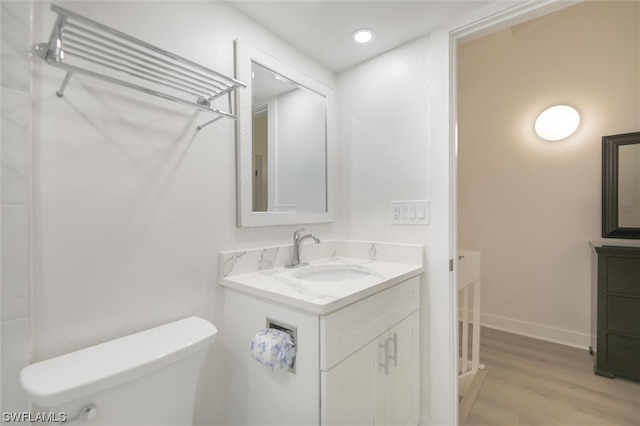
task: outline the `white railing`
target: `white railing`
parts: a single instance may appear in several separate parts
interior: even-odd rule
[[[473,251],[458,251],[458,264],[457,283],[459,307],[459,320],[461,327],[461,337],[459,367],[459,386],[462,394],[472,381],[479,368],[485,368],[480,363],[480,319],[481,271],[481,252]],[[470,323],[472,335],[471,349],[469,347],[469,335]]]

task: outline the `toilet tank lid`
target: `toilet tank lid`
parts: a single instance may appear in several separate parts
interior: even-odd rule
[[[44,407],[54,407],[99,392],[135,379],[173,363],[205,348],[214,342],[217,330],[213,324],[199,317],[192,317],[177,321],[53,358],[27,366],[21,371],[20,380],[31,401]]]

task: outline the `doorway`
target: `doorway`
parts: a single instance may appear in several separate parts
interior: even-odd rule
[[[627,110],[626,101],[637,118],[638,99],[620,92],[637,93],[637,66],[634,85],[621,83],[621,90],[614,96],[599,92],[597,86],[605,86],[610,93],[623,78],[619,75],[606,84],[594,84],[591,80],[598,76],[581,72],[584,58],[590,62],[613,63],[597,54],[603,46],[623,45],[609,40],[617,30],[622,34],[635,34],[624,30],[628,16],[637,23],[637,4],[617,5],[614,13],[606,9],[609,5],[594,2],[578,4],[567,10],[533,21],[529,20],[491,34],[479,46],[500,64],[498,51],[522,38],[532,44],[532,37],[544,28],[547,44],[552,41],[553,25],[560,27],[560,19],[574,18],[562,23],[574,40],[591,47],[587,57],[563,40],[539,56],[527,52],[525,61],[512,53],[508,61],[517,65],[499,65],[491,71],[481,60],[474,61],[474,73],[494,76],[493,89],[491,100],[483,107],[505,123],[492,122],[480,113],[477,118],[489,128],[487,133],[461,125],[455,168],[465,167],[471,157],[476,164],[484,164],[476,170],[475,186],[464,194],[458,193],[457,211],[469,211],[472,192],[480,208],[487,209],[483,217],[494,217],[504,225],[509,218],[520,226],[499,226],[489,220],[475,221],[486,228],[482,239],[476,231],[472,239],[462,237],[470,225],[458,216],[460,241],[490,241],[518,252],[511,257],[505,252],[490,247],[494,268],[491,273],[506,294],[496,295],[496,289],[484,299],[493,304],[483,318],[489,326],[582,348],[588,347],[590,261],[588,241],[599,238],[600,190],[600,139],[607,126],[622,132],[637,128],[636,122],[609,116],[610,111]],[[576,102],[584,120],[576,135],[560,143],[546,143],[533,134],[533,122],[537,114],[550,105],[545,102]],[[528,93],[514,91],[507,79],[522,72],[517,70],[520,63],[528,65]],[[571,53],[570,58],[559,58],[549,70],[537,70],[542,58],[561,48]],[[499,139],[506,133],[504,145],[485,143],[471,154],[463,150],[471,135],[485,142]],[[517,280],[519,275],[529,286],[505,288],[504,284]],[[458,76],[473,55],[466,55],[466,64],[461,64],[456,54],[456,70]],[[521,100],[511,100],[496,91],[500,88]],[[538,82],[545,73],[561,75],[545,79],[544,86]],[[502,260],[509,271],[497,271],[495,265]],[[479,187],[492,188],[493,194],[483,194]],[[500,162],[482,163],[489,156],[495,157]],[[481,90],[474,94],[480,99],[489,95]],[[520,120],[507,109],[530,118]],[[597,15],[600,28],[594,29],[592,23]],[[612,99],[620,104],[601,107]],[[583,79],[589,82],[589,89],[580,86]],[[483,248],[466,243],[461,248]],[[462,191],[464,183],[458,180],[457,191]],[[606,58],[615,54],[607,47]],[[456,81],[456,89],[461,90],[461,81]],[[571,213],[578,205],[580,214]],[[622,7],[631,7],[631,11],[623,12]],[[457,107],[464,108],[460,97]],[[500,125],[508,130],[495,131]],[[522,83],[521,78],[512,77],[514,81]],[[498,297],[504,309],[498,308]],[[478,174],[493,175],[488,179]],[[544,251],[543,255],[531,256]]]
[[[433,32],[430,38],[431,69],[430,82],[430,103],[431,143],[429,176],[431,203],[431,223],[429,239],[428,275],[429,283],[429,327],[430,347],[428,359],[423,360],[428,367],[428,378],[429,388],[426,392],[429,417],[422,420],[426,424],[458,424],[457,348],[458,330],[456,279],[455,259],[457,254],[457,190],[456,185],[457,153],[456,126],[457,120],[456,53],[457,43],[521,22],[537,17],[573,4],[569,2],[546,1],[542,2],[526,2],[516,5],[511,4],[504,10],[505,4],[497,4],[478,15],[469,16],[456,23]]]

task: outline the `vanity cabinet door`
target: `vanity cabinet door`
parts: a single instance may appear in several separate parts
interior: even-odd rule
[[[384,425],[418,425],[420,416],[420,379],[419,312],[415,312],[389,331],[386,336],[388,346],[388,375],[383,372],[384,388]]]
[[[326,372],[321,373],[322,398],[321,405],[321,421],[323,425],[369,425],[380,424],[382,419],[381,410],[383,406],[378,403],[382,400],[380,393],[382,389],[379,379],[379,349],[378,341],[374,340]]]
[[[417,425],[420,417],[420,365],[419,310],[412,314],[326,372],[322,372],[322,386],[321,417],[323,425]]]

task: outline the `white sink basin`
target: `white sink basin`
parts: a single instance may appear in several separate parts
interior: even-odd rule
[[[371,275],[371,272],[359,266],[353,265],[321,265],[317,266],[311,266],[292,272],[293,277],[301,280],[331,282],[352,280],[362,278]]]

